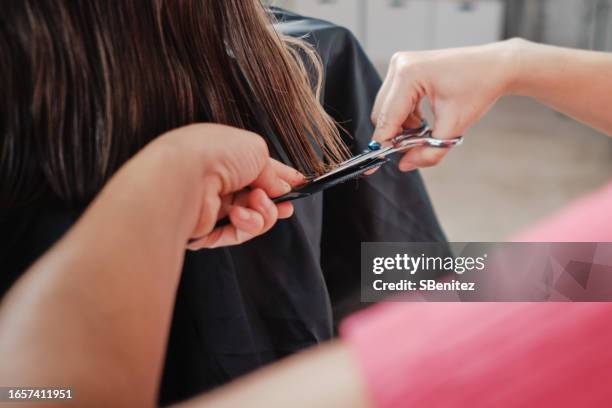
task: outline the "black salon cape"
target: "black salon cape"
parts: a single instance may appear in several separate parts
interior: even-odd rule
[[[176,301],[160,394],[161,404],[177,401],[214,387],[272,361],[331,338],[334,333],[333,308],[336,319],[359,306],[360,246],[361,241],[445,241],[434,214],[422,181],[417,172],[402,174],[390,163],[372,176],[347,183],[295,203],[295,214],[291,219],[281,221],[267,234],[241,246],[187,253]],[[364,150],[373,131],[369,116],[381,80],[353,35],[347,30],[325,22],[275,10],[282,31],[295,36],[305,35],[320,53],[325,69],[323,102],[326,109],[353,137],[346,140],[354,154]],[[0,250],[1,274],[0,289],[3,294],[19,275],[72,225],[80,214],[68,211],[59,203],[49,204],[44,208],[3,221],[4,244]]]

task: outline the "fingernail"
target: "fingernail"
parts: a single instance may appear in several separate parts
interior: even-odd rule
[[[269,210],[276,207],[276,206],[272,200],[268,198],[267,197],[264,201],[264,203],[267,209]]]
[[[399,166],[400,171],[404,172],[408,172],[416,169],[418,167],[412,163],[407,162],[405,163],[401,163]]]
[[[240,207],[237,207],[237,214],[236,214],[239,219],[243,221],[249,221],[251,217],[251,215],[249,211],[244,208]]]
[[[281,190],[283,193],[287,193],[291,191],[291,187],[288,183],[283,180],[281,180]]]
[[[380,150],[381,146],[382,145],[378,142],[373,140],[368,144],[368,149],[372,151]]]
[[[267,197],[263,197],[259,200],[258,211],[263,214],[267,213],[271,210],[274,205],[274,203],[266,196]]]
[[[379,139],[378,137],[379,133],[379,129],[377,128],[375,128],[373,133],[371,137],[371,139],[374,143],[375,142]]]

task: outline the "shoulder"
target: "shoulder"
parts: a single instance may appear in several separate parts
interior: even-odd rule
[[[309,43],[314,46],[324,59],[329,52],[349,49],[358,46],[358,40],[350,30],[346,28],[324,20],[304,16],[282,9],[275,7],[270,7],[270,11],[274,16],[276,21],[275,26],[278,31],[286,35],[302,38]]]

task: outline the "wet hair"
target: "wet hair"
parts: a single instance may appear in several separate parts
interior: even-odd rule
[[[0,189],[2,206],[17,206],[50,192],[66,203],[87,203],[121,165],[152,139],[170,129],[194,122],[215,122],[258,131],[262,112],[294,165],[305,174],[319,174],[347,157],[348,152],[332,119],[325,113],[318,100],[321,79],[321,64],[314,50],[299,40],[284,37],[274,30],[271,17],[258,0],[132,0],[128,1],[4,0],[0,9],[0,138]]]

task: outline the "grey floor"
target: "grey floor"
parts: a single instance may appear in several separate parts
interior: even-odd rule
[[[437,167],[422,171],[435,208],[450,241],[503,241],[519,230],[530,225],[582,195],[612,180],[612,140],[605,136],[528,99],[515,97],[510,97],[501,100],[495,108],[478,124],[467,133],[465,144],[449,154],[444,162]]]

